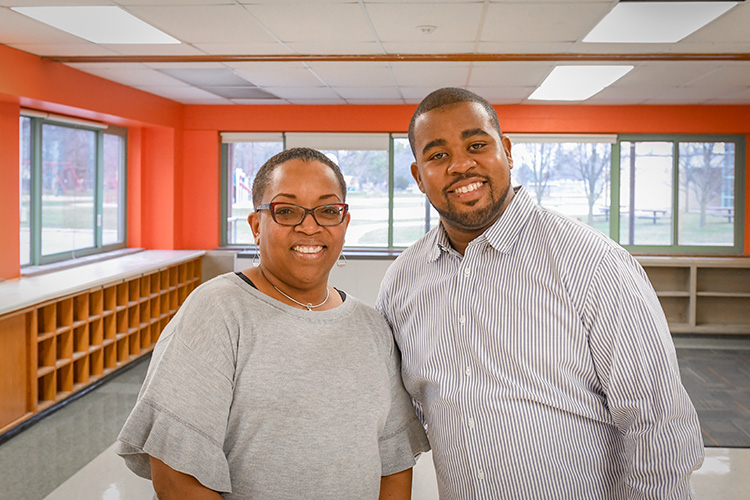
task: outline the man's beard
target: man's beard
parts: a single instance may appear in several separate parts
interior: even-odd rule
[[[496,196],[494,185],[486,179],[485,180],[489,188],[489,194],[492,201],[489,205],[473,210],[465,212],[456,211],[447,195],[445,195],[446,205],[447,209],[440,209],[432,205],[443,219],[452,225],[465,230],[473,230],[482,229],[490,226],[499,216],[502,212],[511,189],[512,189],[509,183],[500,195]],[[471,206],[482,200],[475,200],[465,204]]]

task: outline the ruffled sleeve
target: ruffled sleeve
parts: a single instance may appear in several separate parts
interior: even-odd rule
[[[417,456],[431,449],[421,422],[417,417],[411,398],[403,386],[400,370],[400,353],[393,343],[390,354],[389,367],[391,386],[391,405],[388,417],[379,441],[382,471],[383,476],[394,474],[415,466]]]
[[[217,349],[221,349],[222,342],[204,330],[201,335],[194,331],[198,324],[176,319],[165,331],[156,346],[150,368],[138,399],[118,438],[117,453],[124,458],[128,467],[139,476],[151,479],[150,456],[157,458],[175,470],[194,476],[202,485],[219,492],[232,492],[229,467],[224,451],[224,442],[233,392],[233,378],[229,367],[215,360],[231,358],[231,354],[216,357]],[[180,324],[188,327],[182,330]]]

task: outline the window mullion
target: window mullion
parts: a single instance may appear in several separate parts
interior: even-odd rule
[[[673,174],[672,210],[673,217],[672,218],[672,248],[676,253],[680,245],[679,236],[679,210],[679,192],[680,188],[679,167],[679,141],[673,141],[673,152],[672,156]]]
[[[229,207],[231,204],[231,200],[229,196],[229,186],[232,185],[232,177],[233,173],[230,173],[228,154],[229,155],[230,145],[224,142],[220,147],[220,178],[223,182],[220,182],[220,222],[220,246],[226,246],[230,240],[228,233],[230,226],[228,220]]]
[[[104,175],[104,149],[103,142],[104,136],[103,132],[99,131],[96,134],[96,160],[95,169],[94,216],[94,226],[95,230],[94,239],[94,248],[100,248],[103,246],[103,216],[104,218],[103,203]]]
[[[31,126],[31,156],[30,161],[31,165],[30,234],[30,246],[31,250],[30,265],[35,266],[40,264],[41,249],[42,205],[42,131],[41,120],[32,117]]]
[[[621,165],[621,144],[619,140],[616,143],[612,144],[610,170],[610,187],[611,191],[610,196],[610,236],[615,242],[620,242],[620,182],[621,178],[620,173]]]
[[[394,245],[394,168],[394,142],[393,135],[389,133],[388,174],[388,236],[387,245],[389,249],[392,249]]]

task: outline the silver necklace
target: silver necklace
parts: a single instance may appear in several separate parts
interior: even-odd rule
[[[295,303],[305,308],[309,311],[322,306],[326,303],[330,295],[330,291],[328,287],[326,287],[326,297],[320,304],[314,305],[311,303],[304,303],[296,300],[285,293],[272,283],[268,279],[265,275],[264,271],[259,267],[260,271],[267,282],[273,286],[273,288],[285,297]]]

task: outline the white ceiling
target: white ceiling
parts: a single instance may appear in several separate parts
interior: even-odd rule
[[[554,54],[666,54],[680,60],[680,54],[703,54],[709,61],[613,61],[618,64],[634,64],[636,68],[610,87],[584,102],[588,104],[750,104],[750,58],[732,61],[719,60],[711,54],[750,54],[750,1],[742,3],[708,25],[676,44],[588,44],[580,41],[618,2],[609,0],[439,0],[435,1],[383,0],[0,0],[0,43],[41,56],[102,56],[114,59],[107,62],[67,62],[71,67],[186,104],[389,104],[418,103],[429,91],[442,86],[464,87],[483,95],[495,104],[523,104],[556,64],[583,64],[579,62],[554,62]],[[13,12],[9,7],[42,5],[116,5],[183,42],[178,45],[97,45]],[[394,61],[393,54],[526,54],[549,55],[545,61]],[[223,70],[226,75],[247,80],[244,90],[229,84],[220,89],[186,83],[175,76],[186,74],[161,70]],[[180,56],[239,56],[283,55],[292,59],[281,62],[176,62]],[[310,61],[310,54],[382,56],[377,61]],[[161,56],[158,62],[117,62],[120,56]],[[427,25],[437,26],[429,35],[417,27]],[[247,95],[251,98],[222,97],[212,91],[229,96]]]

